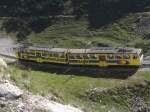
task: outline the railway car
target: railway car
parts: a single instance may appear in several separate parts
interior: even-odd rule
[[[40,63],[50,63],[61,64],[79,66],[88,66],[107,67],[138,67],[141,65],[143,58],[143,56],[142,49],[130,48],[120,48],[102,47],[97,48],[81,49],[74,49],[56,48],[49,48],[45,47],[43,48],[32,46],[28,46],[30,47],[22,47],[15,49],[16,53],[16,57],[20,60],[25,60],[32,61]]]

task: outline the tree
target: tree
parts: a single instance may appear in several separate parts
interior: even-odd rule
[[[47,16],[54,15],[52,16],[62,14],[64,6],[63,8],[63,0],[1,0],[0,5],[0,12],[1,16]]]

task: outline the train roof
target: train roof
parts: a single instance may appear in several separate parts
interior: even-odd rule
[[[72,53],[86,53],[86,49],[69,49],[69,51],[67,52]]]
[[[98,47],[100,48],[95,48],[87,49],[87,51],[85,52],[90,53],[137,53],[138,51],[138,49],[132,48],[119,48],[105,47]]]
[[[41,47],[37,47],[29,46],[31,47],[27,47],[26,49],[35,50],[44,51],[53,52],[57,52],[62,53],[60,52],[64,53],[62,52],[67,52],[67,49],[63,48],[53,48],[43,47],[39,48]]]
[[[93,48],[81,49],[73,49],[59,48],[55,48],[41,47],[29,46],[31,47],[27,47],[24,49],[36,50],[45,51],[52,52],[61,53],[65,52],[76,53],[90,53],[88,54],[92,53],[90,54],[95,53],[138,53],[139,51],[139,49],[133,48],[119,48],[105,47],[97,47]]]
[[[72,53],[87,53],[91,54],[100,53],[135,53],[139,52],[139,49],[131,48],[118,48],[104,47],[97,47],[97,48],[83,49],[70,49],[69,52]]]

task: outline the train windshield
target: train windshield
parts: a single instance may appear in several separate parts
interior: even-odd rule
[[[141,49],[139,49],[138,55],[141,57],[143,54],[143,50]]]

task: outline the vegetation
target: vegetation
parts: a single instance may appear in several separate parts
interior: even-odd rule
[[[60,47],[68,47],[72,48],[77,47],[81,48],[101,46],[111,46],[115,47],[122,46],[120,47],[129,46],[140,47],[144,49],[144,52],[148,52],[150,44],[148,29],[141,34],[138,30],[140,22],[139,17],[149,17],[149,13],[145,13],[149,11],[150,5],[150,1],[148,0],[114,0],[79,0],[81,1],[75,0],[44,0],[40,1],[34,0],[27,0],[23,1],[21,0],[17,0],[12,2],[5,0],[0,3],[0,17],[1,15],[0,23],[1,31],[5,32],[4,34],[8,34],[14,37],[16,37],[17,41],[24,41],[26,42],[48,44],[49,46]],[[59,17],[59,15],[67,15],[66,16]],[[68,15],[74,15],[72,16],[67,16]]]
[[[109,24],[97,29],[93,29],[89,28],[89,24],[88,19],[84,17],[77,20],[74,18],[58,18],[54,21],[48,19],[44,17],[39,20],[30,23],[28,19],[30,18],[23,19],[27,20],[20,23],[14,24],[13,27],[15,27],[12,32],[12,30],[11,23],[7,22],[6,23],[1,26],[5,29],[7,29],[7,33],[13,37],[17,37],[18,41],[22,40],[26,42],[43,44],[47,44],[47,46],[52,47],[57,47],[74,48],[78,48],[99,47],[104,47],[108,46],[119,47],[123,47],[127,46],[132,47],[136,47],[143,48],[144,52],[148,52],[150,44],[150,42],[147,31],[143,32],[142,34],[138,33],[136,20],[137,21],[139,19],[137,18],[143,14],[132,14],[120,19],[116,22]],[[14,21],[18,21],[18,19],[14,19],[10,22]],[[26,27],[26,24],[29,26],[31,25],[31,27]],[[35,25],[33,27],[32,25],[33,23]],[[25,23],[27,22],[25,21],[29,22],[29,23]],[[145,17],[144,14],[143,17]],[[3,21],[3,19],[0,20]],[[38,22],[41,21],[40,23]]]
[[[12,37],[14,37],[19,41],[29,42],[32,43],[47,44],[47,46],[54,47],[78,48],[97,47],[102,47],[111,46],[116,47],[120,46],[123,47],[127,46],[132,47],[138,47],[143,48],[144,52],[149,52],[150,41],[149,38],[148,30],[141,33],[138,32],[137,27],[138,26],[136,22],[140,16],[145,17],[143,13],[136,13],[134,14],[130,14],[122,18],[121,18],[115,22],[108,24],[96,29],[89,27],[89,22],[87,18],[83,17],[77,20],[74,18],[60,18],[52,19],[45,17],[41,17],[37,19],[36,18],[32,20],[32,18],[25,18],[21,21],[21,23],[19,18],[7,19],[9,18],[1,18],[1,25],[0,25],[2,29],[1,32],[2,35],[8,35],[8,34]]]
[[[11,17],[18,16],[24,16],[22,17],[29,16],[48,16],[62,14],[71,14],[79,16],[86,14],[89,14],[90,16],[97,15],[98,18],[101,15],[106,17],[106,15],[110,17],[113,17],[114,12],[115,12],[117,16],[115,17],[123,15],[127,13],[148,10],[149,6],[149,0],[142,0],[144,1],[138,0],[125,0],[127,1],[121,0],[92,0],[94,1],[88,0],[45,0],[40,1],[36,0],[25,0],[27,1],[20,0],[12,1],[6,0],[2,0],[0,4],[0,14],[3,16],[7,16]],[[99,12],[100,10],[100,14]]]
[[[76,76],[60,74],[48,72],[44,72],[40,71],[23,68],[19,66],[10,66],[11,78],[12,79],[17,83],[17,85],[24,89],[26,89],[36,94],[40,94],[46,96],[50,93],[52,93],[60,99],[59,101],[63,101],[64,103],[68,103],[74,105],[79,106],[89,112],[101,112],[99,111],[107,112],[113,108],[115,108],[117,112],[125,112],[129,111],[129,107],[124,103],[127,102],[127,98],[130,98],[136,94],[135,92],[138,91],[137,94],[145,87],[146,89],[146,86],[142,87],[143,88],[138,88],[140,84],[144,84],[145,82],[150,80],[150,76],[149,72],[139,72],[132,76],[128,79],[124,80],[122,79],[102,78],[104,77],[98,78],[96,78],[84,76]],[[95,88],[103,88],[111,90],[111,92],[100,94],[99,95],[94,97],[95,100],[93,100],[93,94],[92,96],[86,93],[89,91]],[[145,93],[141,93],[142,98],[143,96],[147,97]],[[114,100],[115,97],[118,97],[118,99]],[[90,92],[91,95],[94,92]],[[129,89],[125,89],[128,88],[129,86]],[[147,99],[149,98],[148,96]]]

